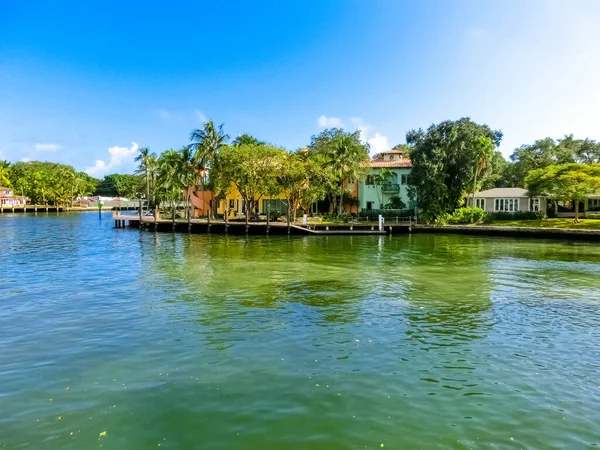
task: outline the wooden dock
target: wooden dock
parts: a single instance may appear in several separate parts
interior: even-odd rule
[[[153,216],[140,216],[136,214],[125,214],[118,212],[113,212],[112,217],[117,228],[131,227],[136,228],[150,228],[159,231],[168,231],[198,233],[235,234],[251,234],[256,235],[260,234],[295,235],[385,235],[395,233],[409,233],[411,228],[408,224],[392,225],[386,225],[383,230],[379,230],[377,226],[354,224],[332,227],[325,225],[314,225],[304,226],[300,224],[288,224],[284,222],[250,222],[246,225],[244,221],[232,221],[197,219],[193,219],[189,222],[185,219],[177,219],[174,224],[171,219],[159,219],[155,221]]]

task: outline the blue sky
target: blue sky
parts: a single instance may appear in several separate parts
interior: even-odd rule
[[[147,146],[158,152],[187,144],[190,131],[208,117],[222,124],[232,137],[245,132],[293,150],[307,144],[311,135],[330,125],[361,130],[375,151],[403,142],[407,130],[465,116],[504,131],[503,153],[508,156],[516,146],[549,136],[558,138],[567,133],[600,140],[600,1],[510,1],[401,1],[351,0],[163,2],[36,2],[5,0],[0,3],[0,158],[12,161],[35,159],[59,161],[100,176],[107,173],[132,171],[136,146]]]

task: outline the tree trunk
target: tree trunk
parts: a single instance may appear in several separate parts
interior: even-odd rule
[[[472,206],[470,222],[473,223],[474,214],[475,204],[475,199],[474,195],[475,195],[478,171],[476,170],[475,170],[473,187],[472,194]]]
[[[252,206],[250,201],[249,200],[245,200],[245,205],[246,209],[245,220],[246,233],[248,232],[249,226],[249,219],[251,207]]]
[[[173,201],[172,208],[172,230],[174,233],[175,229],[175,204]]]
[[[267,201],[267,207],[266,216],[267,230],[269,229],[270,219],[270,203],[268,199]]]
[[[149,210],[150,206],[150,191],[149,182],[148,173],[146,170],[146,193],[147,207]]]
[[[291,226],[290,207],[290,202],[288,198],[287,205],[287,231],[289,235],[290,233]]]
[[[574,222],[577,223],[579,223],[579,201],[577,200],[575,200],[575,218]]]
[[[192,231],[191,230],[191,223],[193,207],[191,203],[191,188],[188,188],[187,194],[187,198],[188,218],[188,232]]]

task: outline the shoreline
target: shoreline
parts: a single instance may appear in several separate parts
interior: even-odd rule
[[[174,229],[172,220],[160,219],[155,225],[152,218],[144,218],[141,222],[137,216],[123,215],[115,211],[112,216],[117,228],[129,227],[134,228],[153,228],[158,231],[200,233],[235,234],[263,234],[328,235],[388,235],[428,233],[433,234],[454,234],[478,236],[509,237],[566,240],[600,241],[600,230],[563,228],[520,227],[485,225],[453,225],[439,226],[415,224],[393,225],[385,225],[382,232],[375,227],[368,225],[316,225],[309,228],[293,223],[289,228],[285,222],[271,222],[268,226],[266,222],[250,222],[247,227],[245,222],[238,222],[210,221],[195,219],[189,225],[187,221],[176,220]]]
[[[480,225],[447,225],[443,226],[423,225],[416,225],[411,232],[418,233],[460,234],[463,235],[505,237],[535,238],[542,239],[600,241],[600,230],[567,228],[518,227],[508,226]]]

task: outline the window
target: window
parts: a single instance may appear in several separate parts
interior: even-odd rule
[[[366,185],[372,185],[374,184],[373,180],[373,176],[371,175],[367,175],[366,180]]]
[[[234,199],[230,199],[229,202],[229,207],[230,209],[234,209],[235,207],[235,201]]]
[[[519,198],[504,198],[498,199],[497,197],[494,201],[494,212],[519,212]]]
[[[404,174],[402,174],[401,177],[401,184],[403,185],[407,185],[408,183],[408,175]]]
[[[475,201],[475,207],[480,208],[485,210],[485,198],[476,198]]]
[[[373,202],[369,201],[366,204],[367,208],[365,209],[369,210],[372,210],[373,208]]]
[[[529,201],[529,210],[535,212],[539,212],[540,210],[540,199],[538,198],[530,198]]]

